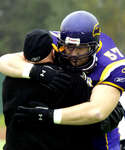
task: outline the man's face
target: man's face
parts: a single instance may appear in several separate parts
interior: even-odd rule
[[[76,47],[78,46],[71,45],[67,45],[67,47],[65,44],[64,49],[64,54],[67,55],[67,59],[69,59],[70,63],[74,66],[79,66],[84,64],[88,61],[89,57],[88,59],[87,55],[89,52],[90,47],[89,46],[84,44],[85,45],[80,46]]]

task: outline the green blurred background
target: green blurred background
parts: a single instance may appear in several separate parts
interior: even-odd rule
[[[0,56],[4,54],[18,51],[22,50],[25,34],[35,28],[44,28],[50,30],[59,30],[59,27],[62,19],[69,13],[73,11],[80,10],[87,10],[94,14],[98,19],[100,23],[103,32],[107,34],[112,37],[112,38],[120,49],[124,52],[125,34],[125,21],[124,17],[125,13],[125,0],[62,0],[8,0],[0,0]],[[2,81],[4,76],[0,73],[0,91],[1,91]],[[2,102],[1,97],[1,93],[0,94],[0,113],[2,113],[2,108],[1,104]]]

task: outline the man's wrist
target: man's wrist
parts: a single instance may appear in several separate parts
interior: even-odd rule
[[[33,64],[29,63],[27,63],[24,68],[24,69],[22,73],[22,77],[25,78],[30,78],[29,74],[30,74],[31,69],[33,66]]]
[[[62,118],[62,109],[55,109],[54,111],[53,120],[54,124],[61,124]]]

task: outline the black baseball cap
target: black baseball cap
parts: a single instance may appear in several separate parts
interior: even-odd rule
[[[43,59],[48,56],[52,49],[52,42],[53,42],[52,38],[49,33],[49,31],[42,29],[34,29],[33,31],[28,33],[25,38],[24,43],[24,47],[23,49],[24,53],[24,57],[28,60],[30,61],[37,62]]]

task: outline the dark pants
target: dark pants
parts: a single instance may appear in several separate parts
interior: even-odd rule
[[[121,150],[125,150],[125,140],[121,140],[120,143],[120,148]]]

